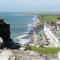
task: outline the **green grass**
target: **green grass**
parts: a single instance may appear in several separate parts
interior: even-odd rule
[[[42,24],[46,22],[48,23],[49,22],[54,22],[55,23],[58,19],[57,18],[59,17],[60,19],[60,16],[49,16],[50,15],[41,16],[39,15],[38,17],[40,21]]]
[[[58,53],[60,50],[60,48],[40,48],[32,47],[32,50],[41,54],[52,55]]]

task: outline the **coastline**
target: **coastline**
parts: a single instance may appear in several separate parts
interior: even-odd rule
[[[28,43],[26,42],[30,43],[31,41],[31,35],[29,34],[33,34],[34,31],[34,28],[38,22],[37,20],[37,16],[35,16],[32,18],[34,21],[34,22],[30,24],[26,25],[28,26],[28,28],[26,32],[23,32],[23,34],[19,36],[16,37],[15,40],[18,40],[18,44],[20,42],[23,44]],[[23,42],[22,41],[23,38],[25,42]],[[28,42],[27,39],[25,37],[28,37]],[[32,30],[33,32],[31,32]],[[27,41],[25,41],[25,40],[26,40]]]
[[[25,34],[26,32],[27,34],[28,28],[30,28],[35,26],[35,24],[39,21],[36,21],[37,17],[36,19],[37,16],[35,16],[32,18],[34,22],[27,25],[27,31],[22,33],[24,34],[21,35],[21,36]]]

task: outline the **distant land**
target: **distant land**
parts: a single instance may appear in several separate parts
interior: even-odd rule
[[[29,11],[25,11],[23,12],[0,12],[0,13],[4,13],[9,14],[7,13],[12,14],[24,15],[60,15],[60,12],[43,12],[35,11],[37,12]]]

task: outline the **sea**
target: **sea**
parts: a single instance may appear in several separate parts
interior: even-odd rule
[[[23,32],[26,32],[28,28],[28,25],[34,22],[33,19],[34,16],[30,15],[26,15],[21,13],[22,14],[18,13],[4,13],[6,12],[2,13],[1,11],[0,16],[0,18],[3,18],[6,23],[10,24],[10,25],[11,38],[13,39],[23,34]]]

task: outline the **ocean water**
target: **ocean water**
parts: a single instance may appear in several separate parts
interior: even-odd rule
[[[4,21],[7,23],[9,23],[11,28],[10,27],[11,34],[11,38],[14,39],[16,37],[22,35],[20,34],[24,34],[22,33],[25,32],[27,30],[28,26],[26,25],[33,23],[33,19],[31,19],[35,16],[23,15],[16,13],[0,13],[0,17],[4,18]]]

